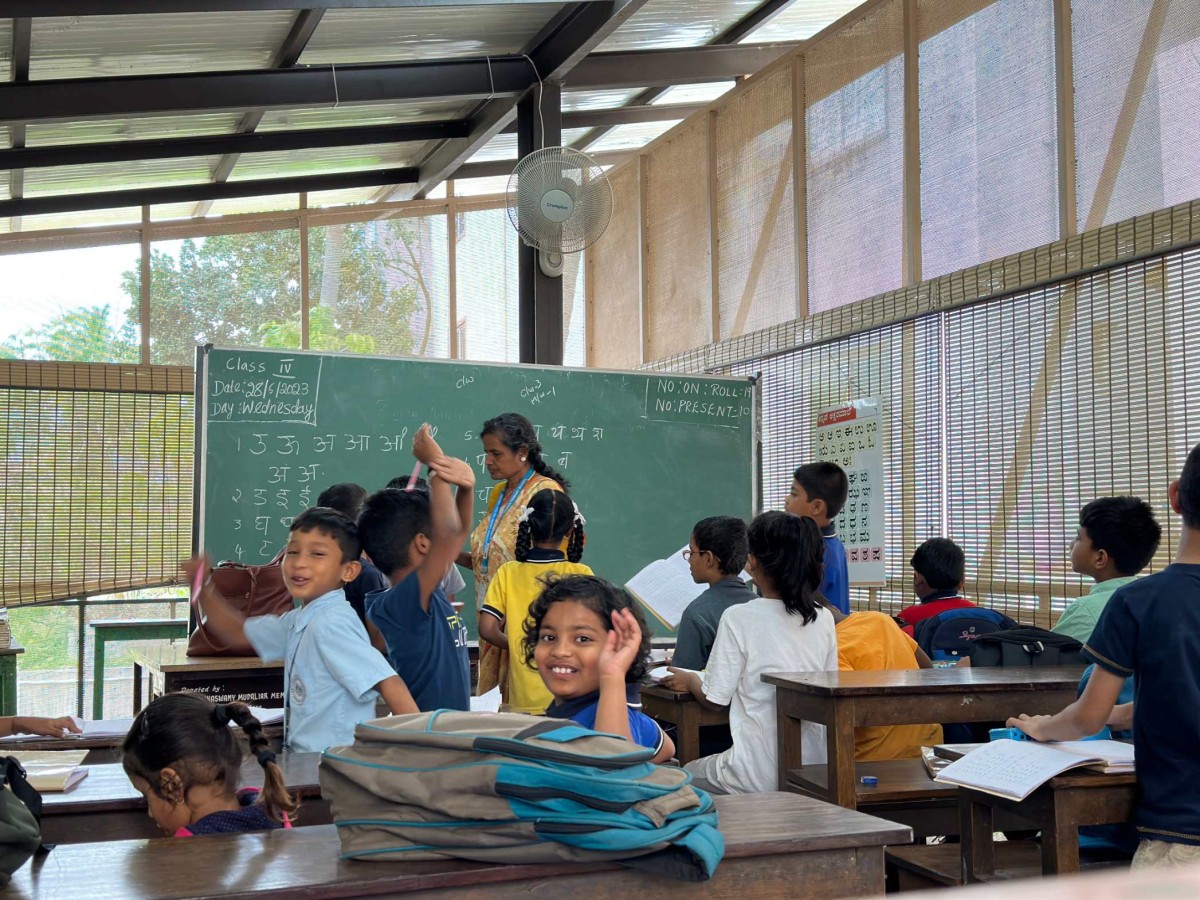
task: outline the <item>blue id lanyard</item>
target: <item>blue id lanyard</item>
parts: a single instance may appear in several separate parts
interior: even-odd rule
[[[488,563],[492,539],[497,522],[511,507],[527,482],[535,472],[531,467],[516,487],[507,501],[502,507],[498,501],[495,505],[486,531],[481,562],[481,572],[486,574],[488,570]]]

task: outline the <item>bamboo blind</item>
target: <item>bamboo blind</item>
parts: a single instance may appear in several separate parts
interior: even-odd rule
[[[589,346],[588,365],[602,368],[630,368],[642,362],[641,317],[641,280],[639,174],[638,166],[629,166],[613,172],[611,179],[613,194],[613,217],[606,232],[587,252],[587,259],[590,300],[587,334]]]

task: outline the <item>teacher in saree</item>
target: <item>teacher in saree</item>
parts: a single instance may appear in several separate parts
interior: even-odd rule
[[[569,491],[569,481],[546,462],[534,427],[528,418],[518,413],[508,412],[487,420],[480,432],[487,474],[497,483],[490,491],[485,510],[471,535],[470,552],[460,554],[458,564],[472,569],[475,581],[475,603],[477,612],[484,603],[491,579],[502,564],[514,560],[518,526],[523,510],[535,494],[545,489]],[[507,650],[480,640],[480,648],[478,693],[482,695],[498,684],[507,701]]]

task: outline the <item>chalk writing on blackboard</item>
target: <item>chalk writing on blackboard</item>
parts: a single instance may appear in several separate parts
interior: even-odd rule
[[[254,422],[298,424],[316,426],[322,359],[318,356],[299,355],[295,357],[279,357],[267,361],[231,356],[220,370],[212,372],[208,400],[208,422],[214,423]]]

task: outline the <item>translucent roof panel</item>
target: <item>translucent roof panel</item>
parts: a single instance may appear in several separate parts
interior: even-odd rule
[[[634,99],[645,88],[635,88],[631,89],[618,89],[587,91],[563,91],[562,96],[562,109],[566,111],[597,110],[608,109],[625,105]]]
[[[234,133],[242,114],[230,113],[149,117],[130,119],[103,119],[68,122],[32,122],[27,127],[27,146],[33,146],[111,142],[129,140],[183,137]]]
[[[332,191],[310,192],[307,198],[309,208],[318,208],[366,204],[372,202],[381,189],[377,186]]]
[[[377,104],[362,104],[270,110],[266,112],[257,130],[262,131],[291,130],[381,125],[411,122],[455,120],[464,117],[468,109],[460,102],[448,103],[442,99],[413,102]]]
[[[674,104],[681,103],[708,103],[718,98],[730,90],[737,84],[734,80],[726,81],[702,83],[676,86],[669,88],[657,98],[651,101],[652,105]]]
[[[12,19],[5,18],[0,20],[0,74],[6,80],[11,80]]]
[[[798,0],[744,39],[742,43],[761,43],[795,41],[808,39],[861,4],[863,0]]]
[[[181,159],[160,159],[101,164],[30,169],[25,171],[25,192],[27,196],[156,187],[209,182],[219,157],[190,157]]]
[[[490,6],[332,10],[326,12],[300,59],[300,65],[366,63],[519,53],[560,9],[556,4],[507,3]]]
[[[308,175],[400,167],[414,164],[428,142],[414,142],[399,144],[388,144],[245,154],[241,156],[231,176],[231,180],[240,180],[296,177]]]
[[[648,0],[650,1],[598,47],[600,52],[699,46],[707,43],[751,13],[761,4],[762,0]]]
[[[480,162],[510,160],[516,160],[518,153],[517,134],[499,134],[494,137],[470,158],[470,162]],[[562,145],[567,146],[593,129],[587,128],[576,128],[574,129],[564,129],[562,133]]]
[[[681,120],[656,122],[621,125],[614,128],[586,149],[587,153],[638,149],[671,129]]]
[[[509,176],[496,176],[492,177],[459,179],[454,181],[454,193],[456,197],[461,197],[491,195],[504,195],[507,190]]]
[[[289,32],[295,15],[292,11],[256,11],[62,17],[35,18],[32,24],[31,79],[96,77],[267,68]]]
[[[141,207],[126,207],[124,208],[80,211],[21,217],[20,232],[77,228],[98,227],[141,223]],[[10,219],[0,219],[4,224],[4,231],[12,231]]]
[[[242,198],[231,198],[214,201],[205,217],[209,217],[293,210],[299,210],[299,195],[295,193],[276,195],[264,195]]]
[[[194,202],[154,205],[150,207],[150,219],[154,222],[189,219],[194,217],[198,203]]]

